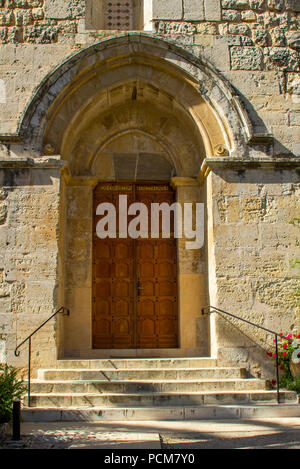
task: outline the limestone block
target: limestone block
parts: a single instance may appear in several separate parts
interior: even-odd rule
[[[300,126],[300,111],[290,111],[289,116],[289,124],[292,126]]]
[[[281,252],[285,252],[288,250],[287,255],[291,254],[294,258],[297,247],[297,244],[299,232],[299,228],[290,223],[282,223],[279,222],[275,224],[267,224],[263,223],[259,225],[260,237],[260,244],[263,249],[267,249],[270,248],[280,250]]]
[[[0,310],[1,316],[6,317],[6,319],[11,312],[11,298],[9,297],[2,297],[4,298],[0,298]]]
[[[197,20],[201,21],[205,19],[204,10],[204,0],[184,0],[184,18],[186,21],[191,20]]]
[[[87,287],[91,286],[91,271],[90,266],[88,262],[82,262],[81,260],[77,262],[72,260],[73,262],[69,261],[66,267],[66,284],[68,287],[77,286],[83,287]],[[91,253],[87,252],[87,259],[90,258],[90,254]]]
[[[0,26],[9,26],[13,24],[14,20],[14,16],[12,11],[8,9],[3,9],[5,10],[0,11]]]
[[[222,0],[222,8],[227,9],[245,9],[249,8],[249,0]]]
[[[193,24],[186,22],[171,22],[159,21],[158,25],[157,26],[157,33],[161,34],[172,35],[180,35],[185,36],[194,34],[197,30],[197,26]]]
[[[48,19],[67,19],[71,18],[72,15],[69,3],[71,2],[67,2],[59,0],[45,0],[44,10],[45,12],[45,18]]]
[[[32,15],[35,21],[36,20],[40,20],[44,18],[44,10],[41,8],[33,8],[32,11]]]
[[[251,8],[256,11],[261,12],[265,11],[266,7],[266,0],[249,0],[250,8]]]
[[[74,218],[83,220],[90,218],[91,209],[92,205],[92,200],[91,189],[88,187],[81,187],[76,186],[68,188],[68,193],[67,198],[68,202],[67,209],[67,213],[68,219]]]
[[[259,197],[243,197],[241,201],[242,219],[245,223],[255,223],[259,220],[263,219],[266,212],[266,203],[265,198]]]
[[[253,47],[248,47],[234,46],[230,48],[231,64],[231,70],[263,70],[263,60],[264,58],[263,53],[260,49]]]
[[[256,295],[257,300],[261,303],[265,304],[277,309],[285,312],[289,308],[296,308],[297,304],[297,300],[296,293],[299,286],[299,281],[296,279],[285,279],[284,281],[276,279],[268,280],[270,279],[258,279],[255,283],[254,288]]]
[[[153,19],[182,19],[183,15],[182,0],[153,0]]]
[[[268,31],[264,29],[257,29],[253,30],[253,39],[256,44],[262,47],[266,47],[270,45],[271,45],[271,39],[270,35]]]
[[[286,37],[285,32],[283,29],[279,28],[274,28],[271,32],[273,40],[273,44],[276,46],[286,47]]]
[[[241,12],[242,20],[243,21],[247,22],[251,22],[256,21],[257,17],[256,13],[250,10],[246,10],[248,11],[243,11]]]
[[[230,24],[228,30],[229,34],[236,35],[244,35],[246,36],[251,34],[251,30],[248,24]]]
[[[84,238],[72,238],[69,242],[68,249],[68,257],[70,260],[74,260],[81,261],[85,260],[89,257],[91,248],[90,247],[90,242],[91,240]]]
[[[204,0],[204,4],[205,18],[208,21],[221,21],[221,15],[222,13],[220,0]]]
[[[294,51],[287,48],[277,47],[273,47],[269,49],[267,59],[267,66],[268,70],[278,69],[278,68],[283,70],[290,71],[296,71],[300,70],[299,59],[297,52]]]
[[[204,270],[203,259],[202,260],[203,254],[203,250],[186,250],[185,245],[186,239],[180,239],[178,243],[178,250],[180,261],[179,265],[179,269],[181,274],[202,274]]]
[[[300,33],[298,32],[294,33],[290,34],[288,40],[288,45],[289,47],[298,51],[300,50]]]
[[[290,11],[296,12],[300,12],[300,2],[297,0],[287,0],[285,1],[286,5],[286,9]]]
[[[242,273],[242,267],[239,252],[237,249],[215,248],[216,264],[216,275],[220,277],[225,275],[229,277],[239,277]]]
[[[227,225],[223,224],[214,227],[214,238],[215,246],[221,248],[230,248],[232,249],[242,247],[246,248],[250,246],[257,247],[259,240],[260,236],[259,229],[258,225],[254,224],[250,225],[233,224]]]
[[[223,21],[236,22],[240,22],[242,18],[241,13],[240,11],[234,10],[223,10],[222,15],[222,19]]]
[[[204,22],[206,23],[201,23],[197,25],[197,33],[200,35],[217,35],[218,33],[218,28],[216,23],[212,23]]]
[[[240,363],[249,362],[249,350],[245,348],[239,347],[221,347],[218,351],[218,359],[222,362],[236,363]],[[229,336],[231,336],[231,340],[229,340],[229,345],[232,341],[232,331],[230,331]]]
[[[43,44],[47,44],[51,43],[56,42],[58,29],[54,26],[49,26],[47,24],[43,25],[35,26],[37,25],[27,26],[24,29],[24,42]]]
[[[217,283],[218,295],[221,300],[224,309],[228,311],[232,311],[233,305],[235,305],[235,310],[237,304],[240,310],[248,311],[251,310],[252,305],[253,301],[253,292],[252,283],[251,279],[238,276],[239,277],[229,277],[221,276],[217,278]]]
[[[268,6],[270,10],[277,11],[281,11],[283,8],[284,4],[284,0],[268,0]]]
[[[27,0],[27,4],[29,8],[36,8],[41,7],[43,6],[44,0]]]
[[[32,25],[34,20],[32,13],[30,10],[23,10],[21,9],[16,11],[16,23],[18,26],[27,25]]]
[[[11,3],[17,8],[24,8],[41,7],[43,4],[43,0],[11,0]]]
[[[242,255],[241,253],[242,272],[241,272],[243,276],[248,276],[256,278],[286,278],[291,276],[290,267],[287,261],[285,254],[283,254],[276,252],[275,253],[273,249],[271,250],[260,251],[249,253],[247,249]]]

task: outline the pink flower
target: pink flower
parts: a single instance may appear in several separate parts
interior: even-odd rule
[[[276,353],[273,353],[273,357],[276,358]]]
[[[292,334],[289,334],[287,337],[288,339],[291,338],[292,338]]]
[[[282,353],[283,356],[287,356],[287,353],[285,352]]]
[[[287,348],[287,344],[285,342],[282,346],[284,349]]]

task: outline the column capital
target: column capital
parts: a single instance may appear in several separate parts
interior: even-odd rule
[[[184,187],[199,187],[199,183],[197,179],[196,178],[184,177],[172,177],[170,183],[173,188]]]

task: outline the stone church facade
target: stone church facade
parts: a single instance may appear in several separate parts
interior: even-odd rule
[[[70,310],[70,317],[58,316],[33,338],[32,357],[34,367],[50,367],[60,358],[159,357],[216,357],[225,362],[246,363],[258,376],[269,370],[265,351],[272,345],[272,335],[233,318],[217,315],[202,315],[202,308],[212,305],[277,332],[289,333],[300,329],[297,293],[299,282],[296,260],[299,255],[300,95],[300,0],[0,0],[0,320],[5,338],[5,361],[18,366],[26,366],[26,350],[18,358],[13,354],[17,344],[63,305]],[[205,240],[202,249],[187,250],[183,238],[172,244],[149,240],[143,245],[114,241],[98,243],[95,239],[95,200],[110,200],[122,191],[130,195],[144,193],[144,200],[164,201],[171,194],[177,202],[202,203],[205,208]]]

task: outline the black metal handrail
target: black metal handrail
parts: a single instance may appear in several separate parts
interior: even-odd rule
[[[31,387],[31,339],[33,335],[37,333],[40,329],[54,317],[58,314],[62,314],[68,317],[70,313],[69,309],[65,308],[66,307],[61,307],[37,328],[25,339],[16,347],[14,353],[16,357],[19,357],[20,353],[19,348],[28,341],[28,385],[27,389],[28,395],[28,407],[32,406],[31,405],[31,399],[30,395]]]
[[[236,319],[240,320],[253,326],[263,330],[272,334],[274,334],[275,338],[276,363],[276,375],[277,397],[277,403],[280,404],[279,383],[279,374],[278,351],[278,337],[292,342],[293,340],[281,334],[252,322],[228,312],[216,307],[210,305],[202,308],[202,315],[209,314],[214,312],[220,314],[224,314],[232,317]]]

